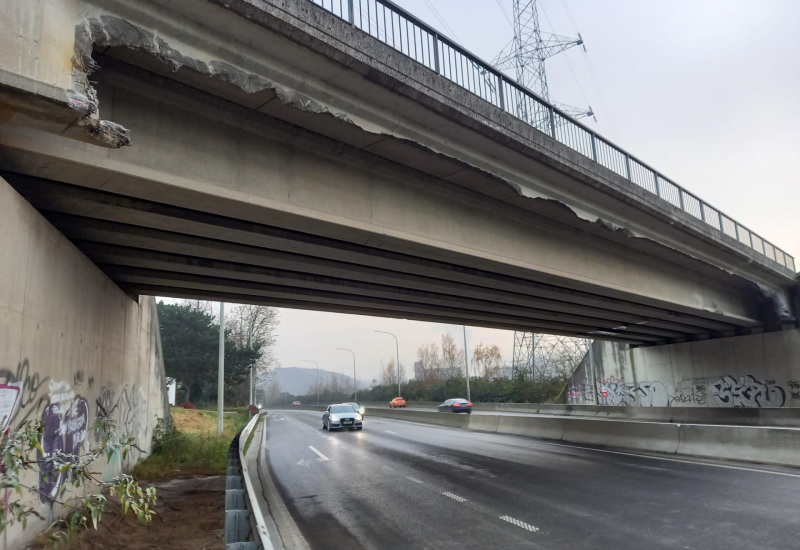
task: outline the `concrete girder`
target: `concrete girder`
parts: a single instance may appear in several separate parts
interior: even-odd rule
[[[36,205],[45,210],[60,210],[92,216],[101,216],[121,222],[136,223],[139,227],[126,228],[125,232],[131,235],[145,231],[141,227],[164,229],[155,214],[159,213],[170,220],[169,230],[176,230],[175,219],[182,218],[186,220],[180,231],[186,234],[198,234],[197,223],[204,222],[214,227],[200,232],[209,238],[218,239],[221,235],[221,226],[229,226],[232,220],[189,212],[180,213],[176,210],[153,204],[139,204],[134,199],[101,194],[92,191],[74,188],[59,192],[51,188],[45,189],[48,184],[30,181],[17,187],[24,193],[31,194]],[[402,271],[415,270],[414,265],[410,265],[408,259],[401,256],[392,261],[392,254],[382,250],[377,252],[382,263],[375,263],[375,258],[364,258],[362,254],[376,251],[364,249],[360,250],[358,246],[337,242],[327,242],[327,246],[338,247],[336,254],[339,260],[346,259],[354,266],[371,262],[378,268]],[[235,242],[249,242],[260,247],[267,245],[293,252],[310,253],[295,241],[290,240],[291,232],[282,231],[282,239],[274,240],[276,233],[269,228],[251,226]],[[563,301],[572,299],[576,304],[603,307],[612,310],[625,304],[583,293],[575,293],[558,289],[550,289],[550,295]],[[674,321],[688,324],[709,325],[704,328],[718,331],[729,330],[735,325],[698,319],[680,319],[676,317]],[[58,225],[72,237],[86,239],[86,232],[92,224],[82,220],[74,225],[79,233],[60,220]],[[477,277],[467,275],[468,282],[486,285],[488,276],[503,281],[504,277],[493,274],[480,273]],[[454,266],[442,265],[441,280],[452,280],[459,277]],[[546,285],[532,285],[527,281],[517,281],[518,291],[547,290]],[[425,270],[416,269],[422,274],[430,276],[435,262],[423,262]],[[152,235],[149,245],[138,246],[151,246],[155,243],[167,241],[163,236]],[[342,246],[359,253],[342,258]],[[646,311],[647,315],[669,316],[668,309],[660,312]],[[322,257],[331,253],[314,249],[313,254]],[[136,209],[138,217],[132,217],[128,209]],[[313,238],[308,235],[301,235],[307,243]],[[643,305],[629,305],[634,312]],[[325,248],[326,239],[317,239]],[[247,225],[236,222],[243,231]],[[258,232],[258,238],[253,239],[253,230]],[[266,231],[273,236],[268,240]],[[111,212],[114,207],[120,210]],[[246,235],[249,239],[241,239]]]

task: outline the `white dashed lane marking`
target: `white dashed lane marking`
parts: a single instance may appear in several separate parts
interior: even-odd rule
[[[393,435],[397,435],[396,432],[390,431],[391,430],[386,430],[386,433],[393,434]]]
[[[406,476],[406,480],[407,479],[417,484],[424,485],[424,482],[418,479],[414,478],[415,477]]]
[[[506,521],[512,524],[532,532],[537,532],[540,530],[534,526],[521,521],[516,519],[509,516],[500,516],[500,520]]]
[[[441,494],[459,502],[467,502],[467,499],[464,498],[449,492],[444,492]]]

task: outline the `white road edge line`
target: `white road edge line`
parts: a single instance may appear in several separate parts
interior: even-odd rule
[[[459,502],[467,502],[467,499],[464,498],[449,492],[443,492],[441,494]]]
[[[746,467],[695,461],[686,459],[656,456],[603,449],[597,449],[570,444],[542,441],[550,445],[582,449],[590,451],[599,452],[657,460],[713,467],[737,470],[752,472],[785,476],[789,477],[800,478],[800,474],[772,471]]]
[[[516,519],[509,516],[500,516],[499,519],[505,521],[522,528],[532,532],[538,532],[539,528]]]
[[[319,456],[322,461],[329,461],[329,458],[327,457],[315,448],[313,446],[309,446],[309,447],[313,452]]]

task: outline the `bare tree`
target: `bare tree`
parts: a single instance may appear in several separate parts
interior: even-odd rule
[[[423,376],[423,380],[428,383],[440,380],[441,360],[439,354],[439,349],[437,343],[423,344],[417,349],[417,360],[422,364]]]
[[[274,351],[274,346],[276,339],[276,331],[279,324],[279,314],[277,309],[272,307],[246,304],[234,307],[230,315],[230,320],[226,322],[230,328],[232,337],[240,347],[252,347],[260,344],[262,354],[256,365],[256,373],[267,373],[276,362]]]
[[[187,306],[193,310],[199,311],[213,318],[213,310],[211,301],[199,300],[190,300],[186,299],[181,302],[181,306]]]
[[[502,367],[502,355],[498,346],[496,345],[489,346],[485,345],[481,342],[476,347],[473,353],[472,364],[475,370],[475,374],[490,379],[497,378]]]
[[[463,376],[464,372],[464,352],[456,342],[454,337],[449,333],[444,333],[441,337],[441,365],[444,378],[449,378],[457,376]]]
[[[395,361],[393,357],[382,369],[380,383],[384,386],[392,386],[397,385],[400,383],[406,382],[405,369],[401,366],[398,370],[395,366]],[[399,376],[399,382],[397,381]]]

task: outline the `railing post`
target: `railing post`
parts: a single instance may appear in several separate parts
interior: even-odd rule
[[[684,202],[683,193],[683,188],[679,187],[676,186],[678,190],[679,199],[680,207],[682,211],[686,211]]]
[[[720,211],[717,211],[719,220],[720,230],[724,233],[723,217]]]
[[[658,173],[654,171],[653,172],[654,178],[655,192],[657,196],[661,197],[660,191],[660,187],[658,179]]]
[[[752,231],[748,230],[750,243],[750,247],[753,249],[755,249],[753,242],[753,235]]]
[[[504,80],[501,74],[498,77],[499,100],[500,108],[505,112],[504,89]]]
[[[701,218],[703,222],[706,222],[706,218],[704,210],[704,203],[703,201],[698,199],[698,200],[700,207]]]
[[[441,74],[440,68],[439,51],[439,45],[440,41],[437,33],[433,35],[434,41],[434,67],[437,74]]]
[[[350,24],[354,26],[354,0],[347,0],[348,2],[349,17],[348,18]]]
[[[596,162],[597,162],[597,154],[596,139],[596,135],[593,133],[591,133],[591,140],[592,156],[592,160]]]
[[[632,181],[631,173],[630,158],[628,154],[626,152],[625,157],[626,168],[627,176],[628,181]]]
[[[742,242],[740,240],[739,228],[739,224],[734,219],[734,225],[736,238],[738,242]]]
[[[554,139],[556,139],[555,123],[555,112],[553,106],[548,106],[550,118],[550,122],[551,136]]]

